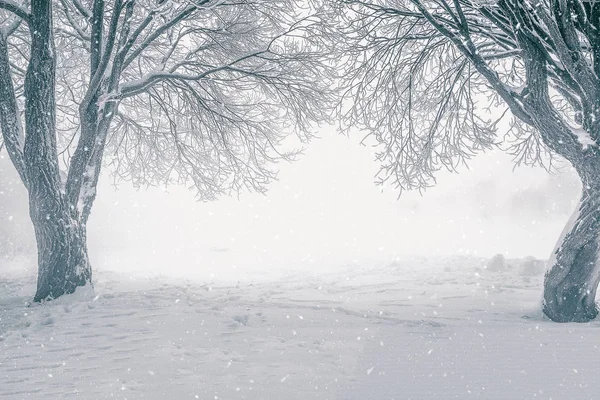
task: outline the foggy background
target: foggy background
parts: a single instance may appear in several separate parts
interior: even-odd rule
[[[295,268],[314,269],[362,261],[393,261],[395,257],[411,255],[439,256],[448,255],[471,255],[488,257],[500,252],[510,257],[533,256],[544,259],[548,257],[577,200],[580,186],[572,171],[567,168],[553,176],[540,168],[520,167],[514,170],[510,155],[495,151],[479,155],[457,174],[439,172],[437,185],[421,195],[417,192],[404,192],[400,198],[396,189],[375,187],[374,176],[378,170],[371,148],[359,145],[359,136],[347,138],[330,129],[321,131],[320,138],[310,142],[305,153],[296,163],[280,163],[279,181],[273,183],[266,195],[242,193],[239,198],[224,197],[212,203],[196,202],[193,192],[184,187],[158,187],[136,190],[127,181],[114,188],[107,168],[100,183],[88,230],[90,254],[94,268],[187,276],[218,277],[252,271],[267,275]],[[0,156],[0,250],[6,255],[34,252],[33,232],[27,213],[26,193],[4,151]]]

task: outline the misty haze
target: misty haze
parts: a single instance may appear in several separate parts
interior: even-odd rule
[[[238,0],[0,0],[0,399],[319,399],[342,400],[419,399],[594,399],[600,391],[594,364],[600,353],[597,295],[600,273],[600,3],[577,0]]]

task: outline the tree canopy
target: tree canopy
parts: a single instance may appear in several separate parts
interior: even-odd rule
[[[62,169],[68,174],[67,191],[78,195],[77,182],[86,181],[91,169],[99,168],[103,158],[119,178],[133,181],[136,185],[174,182],[192,183],[201,199],[213,199],[220,194],[244,188],[262,191],[275,174],[271,163],[294,154],[281,150],[280,143],[287,134],[296,133],[303,141],[311,135],[311,122],[327,120],[332,69],[319,57],[325,42],[319,32],[324,26],[311,3],[292,0],[275,3],[263,0],[224,1],[220,0],[179,1],[131,0],[97,1],[63,0],[54,2],[54,32],[56,51],[56,85],[58,151],[63,161]],[[2,1],[0,7],[11,12],[2,29],[10,59],[10,73],[16,89],[15,94],[21,111],[30,42],[27,8],[12,1]],[[98,118],[98,127],[106,133],[80,134],[84,118]],[[5,134],[5,141],[18,166],[23,139],[17,143]]]
[[[348,126],[359,126],[375,137],[380,149],[378,157],[382,164],[381,181],[390,180],[401,188],[423,188],[434,182],[434,173],[441,168],[452,170],[476,153],[503,142],[519,163],[531,164],[548,162],[556,153],[571,161],[579,157],[582,147],[597,143],[600,134],[597,126],[600,59],[600,4],[577,0],[364,0],[338,0],[339,14],[344,46],[345,119]],[[497,136],[500,118],[512,118],[505,139]],[[499,107],[501,112],[496,118],[486,110]]]

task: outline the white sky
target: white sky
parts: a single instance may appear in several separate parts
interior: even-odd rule
[[[303,157],[295,163],[281,165],[280,180],[274,183],[266,195],[244,194],[239,198],[224,198],[212,203],[195,202],[193,193],[182,187],[170,187],[167,192],[159,188],[137,191],[124,182],[116,192],[105,175],[88,228],[91,256],[102,265],[123,264],[123,268],[145,269],[150,267],[157,272],[221,271],[225,268],[275,269],[301,266],[307,268],[365,260],[393,260],[396,255],[436,255],[469,254],[488,256],[501,252],[511,258],[531,255],[541,258],[548,256],[577,199],[578,185],[570,172],[552,178],[544,170],[522,167],[514,170],[510,157],[498,151],[477,157],[461,174],[440,173],[437,186],[420,195],[414,192],[406,192],[397,201],[397,191],[389,189],[382,193],[373,183],[377,167],[369,148],[358,145],[359,137],[347,138],[326,130],[321,138],[312,142]]]
[[[346,138],[328,129],[309,145],[304,156],[295,163],[281,165],[280,178],[265,195],[244,193],[239,199],[226,197],[211,203],[199,203],[194,200],[194,193],[182,187],[136,190],[124,182],[115,191],[107,172],[103,177],[90,221],[88,240],[93,265],[103,268],[183,275],[216,275],[241,271],[269,272],[296,269],[324,268],[352,262],[392,262],[397,255],[445,255],[468,254],[488,257],[500,252],[510,257],[534,256],[540,258],[548,257],[577,200],[579,185],[571,170],[552,177],[541,169],[522,167],[513,170],[510,156],[497,152],[480,155],[458,174],[441,173],[437,185],[422,196],[415,192],[407,192],[397,201],[397,191],[390,188],[383,192],[373,183],[377,167],[370,149],[359,145],[359,137]],[[0,165],[0,218],[4,224],[0,230],[0,241],[8,231],[13,242],[32,245],[33,235],[27,212],[25,192],[3,153]]]

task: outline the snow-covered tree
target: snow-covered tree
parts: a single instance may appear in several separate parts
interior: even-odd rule
[[[109,165],[116,177],[131,181],[136,185],[176,182],[191,183],[203,201],[240,189],[262,190],[274,176],[273,161],[291,158],[295,153],[282,151],[282,138],[295,132],[301,139],[309,139],[312,122],[326,120],[330,98],[330,69],[319,55],[323,53],[318,15],[309,1],[226,0],[0,0],[0,124],[4,147],[28,191],[30,212],[37,240],[39,272],[36,301],[55,298],[91,282],[91,268],[86,246],[86,224],[90,215],[102,166]]]
[[[434,172],[443,168],[452,170],[476,153],[499,144],[497,129],[500,119],[512,117],[511,130],[507,135],[508,147],[519,163],[538,163],[557,155],[566,160],[576,169],[583,184],[581,202],[555,249],[545,280],[543,311],[553,321],[590,321],[598,314],[595,298],[600,276],[599,250],[600,230],[600,50],[600,2],[576,0],[334,0],[340,25],[339,47],[345,71],[345,101],[341,102],[346,124],[367,130],[379,144],[378,160],[382,163],[381,180],[393,182],[402,189],[426,187],[434,181]],[[484,109],[489,106],[506,108],[507,112],[497,120],[487,117]]]

